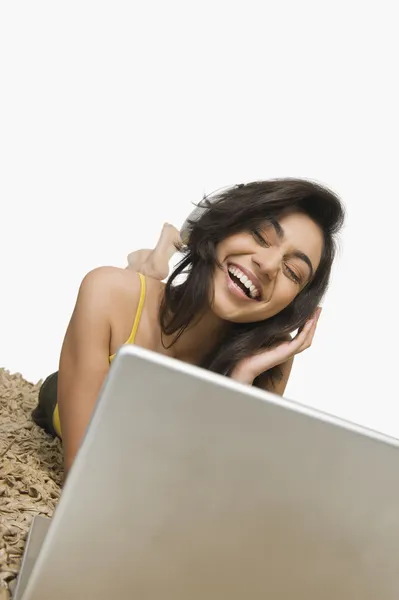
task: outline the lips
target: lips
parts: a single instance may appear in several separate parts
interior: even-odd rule
[[[243,290],[243,293],[247,295],[248,298],[258,301],[262,299],[262,288],[259,279],[250,271],[244,267],[235,263],[229,263],[227,267],[228,274],[236,286]]]

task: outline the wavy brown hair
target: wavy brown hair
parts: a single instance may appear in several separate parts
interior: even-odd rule
[[[320,263],[312,279],[287,307],[269,319],[252,323],[232,323],[221,341],[204,360],[200,366],[228,376],[238,361],[274,345],[305,324],[319,304],[328,287],[332,266],[336,252],[336,236],[344,223],[344,208],[337,195],[323,185],[302,179],[277,179],[243,184],[219,192],[211,198],[205,196],[198,206],[201,210],[195,220],[188,221],[187,243],[183,250],[183,257],[168,280],[160,310],[160,323],[164,335],[176,334],[175,340],[209,308],[212,296],[213,274],[217,264],[216,249],[219,243],[231,235],[241,232],[254,230],[269,220],[275,220],[286,214],[297,212],[305,213],[322,229],[324,241]],[[262,381],[269,380],[273,383],[279,378],[280,370],[276,367],[262,375]],[[177,278],[184,274],[186,278],[183,283],[178,283]]]

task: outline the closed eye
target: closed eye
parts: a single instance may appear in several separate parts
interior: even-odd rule
[[[287,272],[289,277],[296,283],[299,285],[302,283],[302,279],[301,277],[297,275],[297,273],[292,270],[288,265],[285,265],[285,268]]]
[[[261,230],[255,229],[251,231],[251,233],[257,243],[264,247],[270,247],[270,243],[268,241],[260,231]]]

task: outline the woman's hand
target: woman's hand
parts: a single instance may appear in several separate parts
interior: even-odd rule
[[[251,385],[258,376],[272,368],[285,363],[299,353],[305,350],[311,346],[322,308],[318,307],[313,316],[305,325],[301,331],[290,341],[280,343],[274,347],[260,352],[239,362],[232,372],[231,377],[237,381]]]

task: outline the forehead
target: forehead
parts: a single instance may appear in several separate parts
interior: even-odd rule
[[[298,250],[308,255],[316,269],[320,261],[323,247],[323,233],[321,228],[308,215],[301,213],[293,213],[276,218],[275,226],[267,224],[267,228],[274,232],[276,236],[282,244],[287,246],[287,250]]]

